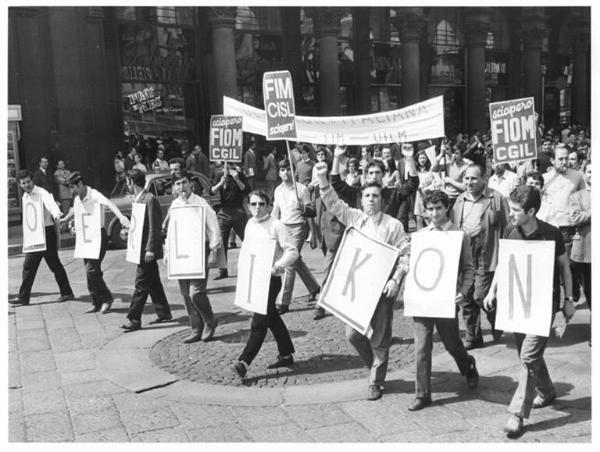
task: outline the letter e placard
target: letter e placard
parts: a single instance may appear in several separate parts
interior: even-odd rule
[[[94,259],[98,259],[101,248],[101,209],[99,205],[95,203],[84,205],[78,197],[74,197],[74,217],[76,237],[74,256],[75,258]]]

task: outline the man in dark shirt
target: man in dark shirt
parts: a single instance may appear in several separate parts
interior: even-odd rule
[[[571,275],[568,257],[561,232],[553,226],[536,218],[541,202],[540,192],[535,187],[520,185],[510,193],[509,203],[511,227],[505,233],[505,238],[513,240],[543,240],[555,242],[554,276],[553,283],[553,313],[564,310],[566,317],[573,315],[565,307],[566,302],[570,308],[573,302]],[[523,418],[528,418],[532,408],[541,408],[549,405],[556,399],[556,392],[549,375],[543,356],[550,331],[545,337],[530,334],[514,333],[517,349],[521,363],[518,386],[514,394],[508,410],[512,414],[504,428],[509,438],[515,438],[521,435],[523,428]],[[483,301],[488,310],[494,308],[497,285],[495,278],[488,294]],[[565,301],[560,301],[560,279],[565,289]]]
[[[217,215],[226,257],[227,259],[228,239],[232,228],[241,239],[244,240],[244,233],[247,221],[247,216],[244,206],[244,198],[249,193],[250,188],[243,174],[241,167],[229,168],[226,166],[223,174],[218,184],[210,188],[213,194],[219,193],[221,202],[221,208]],[[228,272],[227,267],[219,269],[217,275],[212,279],[217,280],[228,277]]]
[[[42,188],[49,192],[51,195],[55,195],[54,189],[54,185],[53,176],[48,170],[49,163],[47,157],[41,157],[39,161],[39,169],[34,172],[32,179],[34,185]]]

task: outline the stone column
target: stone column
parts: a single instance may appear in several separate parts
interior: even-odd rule
[[[546,30],[544,12],[544,8],[532,7],[525,7],[521,17],[521,35],[523,43],[524,90],[524,97],[534,97],[535,107],[536,112],[540,113],[543,107],[541,104],[542,95],[541,64],[541,51]]]
[[[371,112],[370,77],[371,62],[370,57],[370,50],[371,46],[370,37],[370,22],[369,24],[370,11],[370,7],[357,7],[352,9],[353,25],[353,41],[352,45],[354,50],[355,87],[356,109],[355,114],[367,114]]]
[[[467,78],[466,76],[468,117],[467,124],[468,131],[476,129],[480,131],[484,131],[489,129],[489,122],[487,118],[486,111],[488,108],[488,104],[485,100],[485,48],[487,33],[490,28],[491,23],[489,15],[484,8],[468,8],[465,20],[465,34],[467,50]]]
[[[339,115],[340,111],[339,82],[339,66],[337,38],[340,31],[340,20],[342,16],[342,8],[324,7],[318,8],[306,8],[306,12],[313,20],[319,41],[319,83],[320,115],[325,116],[332,116]]]
[[[209,22],[212,28],[213,53],[214,69],[214,98],[215,113],[222,113],[223,109],[223,103],[222,99],[224,95],[234,98],[239,98],[237,84],[237,73],[234,40],[234,31],[236,16],[236,7],[211,7],[209,10]]]
[[[590,46],[590,23],[589,10],[586,8],[573,8],[572,15],[569,21],[569,33],[571,40],[573,51],[573,64],[571,117],[573,123],[580,124],[585,126],[590,125],[590,76],[588,64],[588,58]]]
[[[296,110],[299,110],[303,101],[302,92],[302,82],[303,78],[302,69],[301,41],[300,18],[300,7],[280,7],[283,26],[283,37],[282,48],[284,67],[289,70],[292,77],[294,92]]]
[[[424,17],[423,8],[417,7],[409,7],[407,8],[397,8],[398,14],[396,23],[400,34],[402,59],[402,105],[407,106],[421,101],[420,47],[424,27],[426,23]]]

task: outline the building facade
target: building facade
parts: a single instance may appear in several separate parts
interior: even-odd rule
[[[163,140],[171,157],[199,143],[207,150],[209,116],[222,113],[222,95],[227,95],[262,109],[262,75],[265,71],[288,69],[293,75],[297,114],[321,116],[362,114],[399,108],[439,95],[444,95],[446,132],[450,134],[489,129],[488,102],[532,96],[541,120],[548,126],[571,123],[590,126],[590,7],[350,7],[13,7],[9,9],[9,104],[20,105],[18,155],[21,167],[36,168],[39,157],[49,156],[52,169],[58,159],[66,159],[70,168],[82,171],[89,183],[108,191],[114,182],[113,155],[118,149],[125,152],[131,136],[139,138],[142,153],[148,152],[157,139]]]

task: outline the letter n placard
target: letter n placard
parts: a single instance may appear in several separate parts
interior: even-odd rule
[[[39,196],[35,195],[26,199],[24,196],[23,201],[22,223],[23,225],[23,253],[46,251],[44,215],[44,209],[42,200]]]
[[[370,322],[383,290],[390,276],[398,257],[399,250],[394,247],[372,239],[356,229],[348,228],[343,237],[337,252],[328,277],[320,296],[318,304],[355,329],[363,334],[367,334]]]
[[[244,240],[242,244],[238,261],[238,274],[234,304],[249,311],[265,315],[267,314],[267,304],[272,267],[276,244],[276,240]]]
[[[457,291],[457,278],[463,235],[463,231],[423,231],[412,234],[411,243],[410,269],[407,277],[404,294],[404,315],[417,317],[453,318],[455,314],[455,298]]]
[[[555,259],[554,252],[555,242],[549,241],[499,240],[499,261],[496,269],[498,286],[497,295],[496,329],[548,337],[550,332],[553,304],[552,295]]]
[[[95,259],[99,258],[101,247],[101,208],[99,204],[95,203],[90,203],[86,207],[76,195],[74,202],[74,219],[76,236],[76,240],[74,254],[74,258]]]
[[[205,208],[201,206],[183,206],[179,207],[171,207],[169,226],[167,235],[168,253],[167,267],[169,279],[201,279],[206,277],[205,268],[206,251],[205,246]]]

